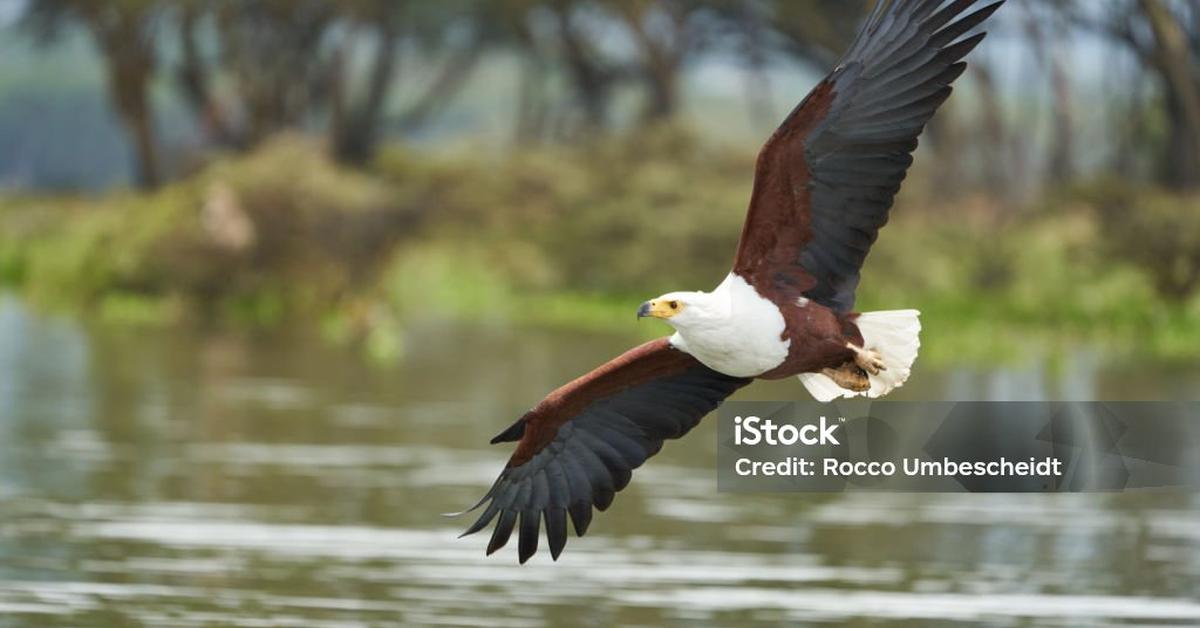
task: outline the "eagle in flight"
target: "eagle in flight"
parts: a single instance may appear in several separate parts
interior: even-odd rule
[[[682,437],[729,396],[755,379],[795,377],[820,401],[859,395],[878,397],[905,383],[919,348],[918,311],[853,312],[860,269],[904,179],[921,132],[967,65],[961,60],[985,37],[983,33],[964,36],[996,11],[1003,0],[969,11],[978,0],[879,0],[841,61],[785,119],[758,153],[750,204],[731,271],[712,292],[672,292],[641,304],[637,316],[659,318],[674,328],[675,334],[638,346],[554,391],[490,442],[517,442],[514,453],[488,492],[471,510],[487,505],[463,536],[473,534],[496,521],[486,553],[496,552],[519,529],[518,556],[522,564],[536,552],[543,520],[551,556],[557,559],[566,544],[568,517],[578,535],[586,533],[594,508],[604,511],[630,480],[632,471],[660,450],[665,440]]]

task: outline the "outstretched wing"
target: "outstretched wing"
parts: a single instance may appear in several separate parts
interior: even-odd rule
[[[967,67],[961,59],[983,39],[983,33],[959,39],[993,13],[1003,1],[994,2],[963,16],[978,0],[880,0],[841,62],[784,121],[760,151],[750,205],[733,270],[778,304],[803,296],[839,311],[852,310],[860,269],[881,227],[887,222],[889,209],[911,162],[919,133],[951,91],[950,85]]]
[[[489,555],[506,544],[514,528],[519,525],[519,559],[522,564],[536,552],[543,519],[552,557],[557,559],[566,543],[568,515],[578,536],[583,536],[590,522],[593,507],[603,511],[630,480],[632,471],[660,450],[664,440],[681,437],[736,390],[751,380],[726,376],[699,363],[694,357],[671,346],[665,338],[635,348],[555,391],[491,442],[519,441],[505,469],[476,507],[487,504],[482,514],[463,535],[473,534],[497,520],[487,551]]]

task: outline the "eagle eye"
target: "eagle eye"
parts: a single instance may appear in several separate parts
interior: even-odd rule
[[[676,301],[670,301],[668,304],[671,309],[678,309],[678,302]]]

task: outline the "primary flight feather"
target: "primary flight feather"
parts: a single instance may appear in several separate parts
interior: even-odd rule
[[[566,544],[568,520],[580,537],[588,530],[594,508],[603,511],[630,480],[632,471],[660,450],[665,440],[681,437],[734,392],[756,378],[773,379],[796,376],[819,401],[854,395],[881,396],[905,383],[919,348],[918,311],[852,312],[860,269],[903,181],[922,130],[966,67],[962,60],[984,37],[983,33],[965,36],[995,11],[1004,0],[976,7],[978,0],[879,0],[841,61],[788,116],[759,152],[750,204],[731,272],[712,292],[673,292],[642,304],[637,315],[662,319],[675,329],[674,335],[641,345],[554,391],[491,441],[517,443],[515,451],[495,483],[474,508],[485,508],[464,536],[496,523],[486,552],[501,549],[518,529],[518,556],[522,564],[536,552],[543,522],[551,555],[556,560]]]

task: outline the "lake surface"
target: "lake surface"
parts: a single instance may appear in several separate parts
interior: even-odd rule
[[[557,564],[542,551],[524,567],[516,565],[515,544],[487,559],[486,534],[456,539],[469,520],[440,517],[474,502],[501,469],[508,450],[485,443],[546,391],[630,345],[629,338],[559,331],[421,324],[406,334],[404,358],[389,366],[369,365],[355,352],[293,337],[169,331],[91,329],[69,319],[35,316],[13,298],[0,297],[0,626],[599,626],[767,626],[771,625],[938,626],[1200,626],[1200,496],[1184,492],[1114,495],[735,495],[715,492],[716,437],[712,418],[650,462],[583,539],[572,538]],[[1200,372],[1155,365],[1114,366],[1082,351],[1052,368],[1037,365],[992,371],[920,369],[898,399],[1193,399]],[[738,399],[802,398],[798,383],[752,385]]]

